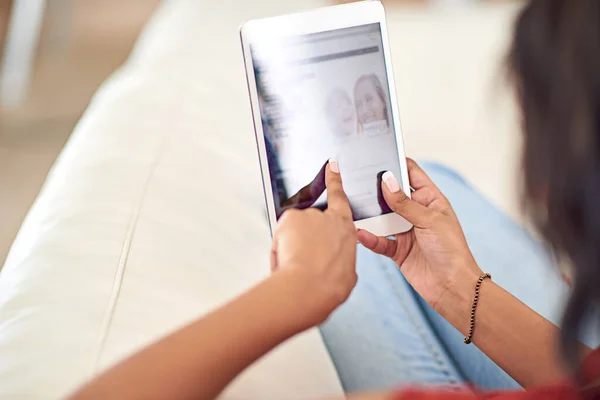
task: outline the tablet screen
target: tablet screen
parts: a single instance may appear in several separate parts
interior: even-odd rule
[[[366,25],[293,37],[272,39],[250,44],[250,50],[253,61],[266,149],[277,219],[288,208],[326,207],[326,195],[324,179],[325,166],[329,158],[335,158],[339,164],[345,190],[348,196],[355,220],[370,218],[390,212],[382,197],[380,188],[381,174],[388,170],[401,177],[394,125],[390,105],[390,99],[380,26],[376,23]]]

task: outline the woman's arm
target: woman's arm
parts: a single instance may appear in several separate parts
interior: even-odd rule
[[[324,212],[313,209],[304,211],[290,210],[280,219],[274,237],[271,260],[273,275],[246,293],[221,308],[163,339],[129,358],[92,381],[71,396],[71,400],[96,399],[213,399],[245,368],[277,345],[299,332],[324,322],[331,312],[347,299],[356,284],[356,234],[348,201],[343,191],[337,163],[330,161],[326,173],[329,208]]]
[[[484,280],[481,287],[476,313],[475,326],[472,342],[518,382],[525,387],[537,386],[554,382],[567,376],[567,372],[558,353],[558,327],[537,313],[491,280]],[[466,274],[451,285],[442,298],[438,310],[442,316],[466,336],[468,332],[470,315],[476,283],[478,276]],[[588,355],[592,350],[582,344],[582,355]]]
[[[405,277],[421,296],[464,335],[468,333],[471,310],[477,280],[483,273],[472,256],[458,220],[448,201],[419,166],[413,160],[407,160],[411,184],[415,191],[410,199],[402,191],[393,175],[384,173],[382,191],[385,199],[391,208],[414,225],[414,229],[391,240],[383,237],[377,237],[365,231],[359,231],[358,238],[362,244],[375,252],[392,258],[399,266]],[[525,388],[550,382],[566,374],[557,353],[558,328],[490,280],[485,280],[482,284],[476,313],[473,343]],[[582,345],[584,352],[591,351]]]
[[[300,316],[306,313],[302,308],[303,289],[291,272],[283,271],[274,275],[243,295],[216,311],[163,339],[111,369],[73,395],[71,399],[213,399],[247,366],[283,341],[309,327],[310,322]]]

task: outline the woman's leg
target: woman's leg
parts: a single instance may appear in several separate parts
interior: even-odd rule
[[[359,281],[348,301],[334,313],[321,329],[324,340],[339,374],[342,384],[347,392],[394,388],[406,384],[447,385],[460,385],[464,380],[424,316],[420,305],[411,288],[398,272],[398,268],[394,263],[359,246],[357,256],[357,265]]]

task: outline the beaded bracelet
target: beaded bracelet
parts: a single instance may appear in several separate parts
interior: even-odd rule
[[[480,276],[476,284],[475,289],[475,293],[473,302],[471,310],[470,323],[470,327],[468,335],[464,340],[464,344],[470,344],[474,332],[475,322],[475,311],[478,303],[479,293],[482,282],[486,279],[491,279],[491,275],[488,273],[483,274],[485,275]]]

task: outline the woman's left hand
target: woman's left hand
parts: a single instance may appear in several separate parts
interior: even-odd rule
[[[300,296],[299,300],[303,303],[301,316],[307,327],[315,326],[325,321],[330,314],[347,299],[357,282],[356,263],[357,233],[353,222],[351,208],[342,187],[342,181],[337,162],[331,161],[327,164],[326,179],[328,206],[324,212],[314,208],[303,210],[291,209],[286,211],[280,219],[274,235],[271,260],[271,268],[274,273],[287,273]]]

